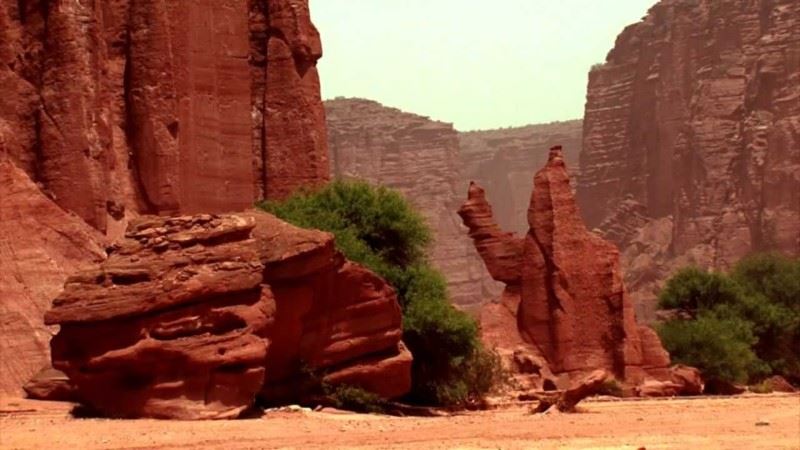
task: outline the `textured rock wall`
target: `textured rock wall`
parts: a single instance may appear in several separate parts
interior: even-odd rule
[[[175,3],[163,0],[71,1],[0,1],[0,81],[10,88],[0,101],[0,148],[63,208],[74,212],[97,229],[122,234],[125,216],[146,213],[204,212],[241,210],[261,198],[281,198],[300,185],[318,183],[328,178],[326,139],[316,63],[322,52],[319,35],[311,22],[306,0],[189,0]]]
[[[321,55],[320,37],[310,20],[307,0],[113,0],[79,1],[0,0],[0,82],[4,87],[0,100],[0,163],[2,167],[2,268],[0,310],[2,316],[3,368],[0,379],[3,392],[18,392],[22,383],[49,359],[47,345],[49,334],[40,317],[71,271],[102,255],[102,233],[113,239],[123,236],[128,221],[140,214],[235,211],[247,208],[260,198],[280,198],[299,186],[328,180],[327,147],[316,62]]]
[[[103,236],[74,214],[66,212],[44,195],[22,170],[8,161],[0,161],[0,395],[21,395],[23,384],[35,373],[49,364],[49,345],[51,330],[43,324],[43,316],[53,299],[60,291],[67,276],[77,270],[104,258]]]
[[[522,234],[528,232],[527,212],[534,172],[547,161],[548,149],[558,143],[566,148],[565,155],[573,177],[578,176],[578,157],[581,147],[582,120],[569,121],[492,130],[459,132],[460,154],[464,179],[475,181],[485,188],[489,199],[493,206],[496,219],[504,229]]]
[[[447,278],[451,298],[457,305],[474,306],[491,297],[496,289],[468,240],[455,212],[458,204],[457,193],[467,182],[460,167],[458,134],[451,125],[383,106],[373,101],[356,99],[338,99],[325,102],[333,176],[358,178],[397,189],[420,210],[435,233],[431,259]]]
[[[642,296],[644,316],[652,316],[654,291],[675,267],[689,262],[724,269],[752,250],[776,249],[795,254],[800,253],[800,29],[800,3],[794,0],[763,0],[747,2],[734,0],[663,0],[651,8],[644,20],[623,30],[603,65],[593,69],[589,75],[578,200],[588,225],[601,227],[622,249],[630,284]]]
[[[619,379],[637,385],[647,377],[668,378],[669,357],[653,330],[636,323],[633,307],[623,284],[618,251],[612,244],[587,230],[579,214],[561,148],[556,147],[550,151],[546,165],[536,173],[528,214],[529,232],[522,238],[503,231],[494,221],[491,207],[482,188],[472,182],[468,192],[468,198],[459,211],[492,276],[507,285],[501,301],[506,310],[516,304],[517,329],[506,333],[519,333],[547,363],[554,374],[573,380],[599,368],[609,370]]]
[[[394,291],[384,280],[362,267],[349,262],[335,251],[331,234],[297,228],[262,212],[249,212],[232,215],[202,215],[170,217],[143,216],[132,221],[124,239],[115,244],[104,262],[70,277],[44,318],[48,324],[60,324],[60,330],[51,343],[54,368],[64,371],[75,386],[80,401],[107,416],[194,419],[234,418],[255,402],[257,394],[267,402],[301,401],[308,392],[303,389],[304,370],[319,371],[327,383],[359,386],[388,398],[400,396],[410,389],[411,356],[401,342],[401,312]]]

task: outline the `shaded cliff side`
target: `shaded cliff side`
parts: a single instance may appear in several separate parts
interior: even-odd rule
[[[327,147],[316,62],[321,55],[320,37],[310,20],[307,0],[192,0],[176,2],[161,0],[108,0],[91,2],[1,1],[0,9],[0,80],[7,89],[0,100],[0,151],[21,168],[63,208],[76,213],[95,228],[121,235],[126,214],[226,211],[244,209],[260,198],[279,198],[301,185],[323,181],[328,178]]]
[[[356,178],[398,189],[423,214],[434,233],[434,241],[430,257],[435,266],[446,276],[452,301],[459,306],[474,306],[491,297],[496,290],[471,244],[456,214],[459,200],[456,192],[467,183],[460,168],[458,134],[450,124],[431,120],[425,117],[390,108],[373,101],[358,99],[336,99],[325,102],[332,173],[334,177]]]
[[[621,247],[629,286],[640,293],[645,306],[639,313],[652,315],[655,288],[676,266],[692,263],[724,269],[748,252],[775,249],[794,254],[800,253],[800,40],[800,3],[794,0],[722,1],[663,0],[651,8],[643,20],[624,29],[603,64],[594,68],[589,75],[578,199],[587,224],[599,227]]]

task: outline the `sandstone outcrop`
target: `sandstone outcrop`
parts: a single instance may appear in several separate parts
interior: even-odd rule
[[[458,134],[452,125],[384,106],[369,100],[341,98],[325,102],[332,173],[334,177],[360,179],[398,189],[423,215],[435,234],[430,256],[432,262],[447,278],[450,297],[455,304],[464,307],[474,307],[495,295],[499,289],[489,276],[468,240],[458,218],[454,212],[459,202],[457,191],[464,180],[460,164]]]
[[[482,189],[473,183],[470,187],[467,200],[459,211],[481,255],[494,278],[507,284],[503,299],[504,304],[516,304],[517,329],[508,332],[516,332],[546,360],[550,370],[559,377],[561,385],[574,381],[597,369],[605,369],[618,379],[634,385],[648,378],[668,378],[669,356],[652,330],[636,323],[632,305],[625,290],[619,266],[619,253],[613,245],[587,230],[579,214],[560,146],[551,149],[547,163],[536,175],[528,213],[529,231],[523,238],[504,232],[494,222],[491,208]]]
[[[103,236],[74,214],[66,212],[44,195],[23,171],[10,162],[0,159],[0,395],[22,395],[22,386],[34,374],[49,363],[49,345],[51,330],[43,324],[43,316],[53,298],[59,293],[68,275],[85,266],[101,260],[104,256]]]
[[[229,418],[238,416],[260,396],[265,401],[300,401],[305,393],[292,384],[307,370],[323,374],[323,381],[359,386],[389,398],[403,395],[410,387],[411,356],[401,342],[400,308],[393,290],[383,280],[362,267],[347,261],[334,248],[332,235],[320,231],[299,229],[263,212],[249,212],[232,215],[204,215],[169,217],[143,216],[131,222],[124,240],[109,249],[109,257],[97,267],[70,277],[45,318],[48,324],[59,324],[61,329],[51,342],[53,367],[66,373],[82,402],[105,415],[119,417],[152,417],[190,419]]]
[[[604,64],[592,68],[589,78],[577,196],[587,225],[598,226],[622,249],[623,262],[631,287],[641,295],[646,307],[641,312],[652,319],[656,290],[669,274],[686,262],[724,270],[750,251],[778,250],[792,254],[800,254],[800,90],[800,66],[797,61],[797,49],[800,42],[800,4],[794,0],[744,2],[707,0],[691,1],[661,0],[637,23],[629,26],[619,35]],[[642,235],[657,232],[664,241],[657,249],[648,246]],[[638,205],[635,219],[617,208],[630,209],[634,201]],[[641,224],[642,217],[655,227]],[[639,285],[634,279],[650,278]]]
[[[522,234],[528,232],[527,212],[535,167],[541,167],[547,161],[548,149],[558,143],[566,148],[564,156],[574,178],[578,176],[578,159],[581,148],[582,120],[567,121],[498,129],[463,132],[459,132],[460,156],[463,180],[473,180],[487,190],[488,198],[494,209],[496,220],[503,229]]]
[[[262,282],[263,267],[249,235],[254,225],[253,219],[238,216],[216,217],[208,215],[164,219],[144,216],[131,222],[124,241],[109,251],[109,258],[96,268],[71,276],[45,316],[46,323],[61,326],[51,343],[53,367],[64,372],[75,386],[81,401],[100,413],[113,417],[146,417],[192,419],[225,418],[235,417],[252,404],[264,381],[267,346],[266,336],[272,293]]]
[[[0,306],[2,364],[0,393],[21,393],[21,384],[47,362],[49,333],[41,319],[42,313],[61,289],[68,274],[103,257],[102,232],[112,239],[123,237],[128,221],[141,214],[161,214],[234,211],[250,208],[255,200],[283,197],[300,185],[314,185],[328,180],[327,145],[316,63],[321,55],[320,36],[310,21],[307,0],[191,0],[175,2],[161,0],[27,1],[0,0],[0,82],[5,88],[0,100],[0,153],[3,181],[0,190],[2,196]]]
[[[301,185],[311,185],[328,180],[327,147],[316,62],[321,55],[320,36],[310,21],[307,0],[235,0],[50,2],[1,0],[0,11],[0,80],[9,92],[0,99],[0,148],[64,209],[75,213],[95,228],[119,236],[124,232],[126,217],[142,213],[163,214],[243,210],[261,198],[281,198]]]

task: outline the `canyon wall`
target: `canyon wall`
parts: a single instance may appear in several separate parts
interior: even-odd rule
[[[398,190],[421,212],[434,232],[434,240],[430,256],[433,263],[447,278],[450,296],[455,304],[465,307],[476,306],[496,292],[494,284],[488,277],[482,263],[472,247],[456,214],[459,194],[467,184],[460,167],[458,134],[450,124],[431,120],[425,117],[382,106],[376,102],[358,99],[337,99],[325,101],[332,174],[337,177],[362,179],[372,183],[385,185]]]
[[[203,214],[172,217],[143,216],[131,221],[124,237],[108,249],[108,257],[101,262],[71,275],[45,315],[45,323],[61,327],[51,342],[53,366],[67,374],[81,403],[106,416],[196,419],[235,418],[253,404],[257,396],[267,403],[297,403],[319,394],[320,382],[361,387],[388,399],[400,396],[409,391],[412,359],[401,340],[401,310],[394,290],[381,278],[337,253],[331,233],[298,228],[259,210],[223,215]]]
[[[128,222],[138,215],[234,211],[249,208],[256,200],[282,198],[299,186],[325,182],[329,176],[324,118],[316,62],[321,56],[320,36],[311,22],[307,0],[106,0],[84,1],[0,0],[0,83],[4,86],[0,101],[0,195],[2,199],[0,305],[0,339],[3,343],[2,393],[21,393],[20,384],[48,362],[49,331],[40,317],[72,271],[103,256],[103,243],[122,237]]]
[[[98,230],[122,232],[125,215],[240,210],[263,198],[281,198],[300,185],[317,183],[328,179],[327,146],[316,61],[322,55],[319,35],[311,22],[306,0],[190,0],[179,2],[160,0],[131,0],[84,2],[2,0],[0,8],[0,80],[9,89],[0,101],[0,148],[63,208],[74,212]]]
[[[496,220],[504,229],[522,234],[528,232],[527,211],[533,176],[537,168],[542,166],[547,160],[548,149],[555,145],[563,145],[566,149],[564,156],[570,166],[572,176],[578,176],[578,157],[581,147],[582,120],[577,120],[491,130],[473,131],[459,133],[460,151],[464,179],[475,181],[486,188],[488,197],[494,208]]]
[[[778,250],[793,254],[800,253],[800,51],[800,4],[795,0],[762,0],[747,2],[732,0],[663,0],[651,8],[643,20],[624,29],[604,62],[590,71],[584,123],[583,148],[580,158],[581,175],[577,190],[579,204],[589,226],[598,226],[621,247],[630,287],[640,292],[644,307],[638,312],[652,316],[656,288],[675,267],[690,263],[724,269],[751,251]]]

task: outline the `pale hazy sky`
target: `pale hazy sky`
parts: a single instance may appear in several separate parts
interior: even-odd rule
[[[322,35],[324,56],[319,64],[324,99],[340,96],[369,98],[387,105],[452,123],[460,130],[495,128],[578,118],[583,115],[588,70],[593,64],[601,62],[624,27],[641,19],[654,0],[310,0],[312,18]]]

